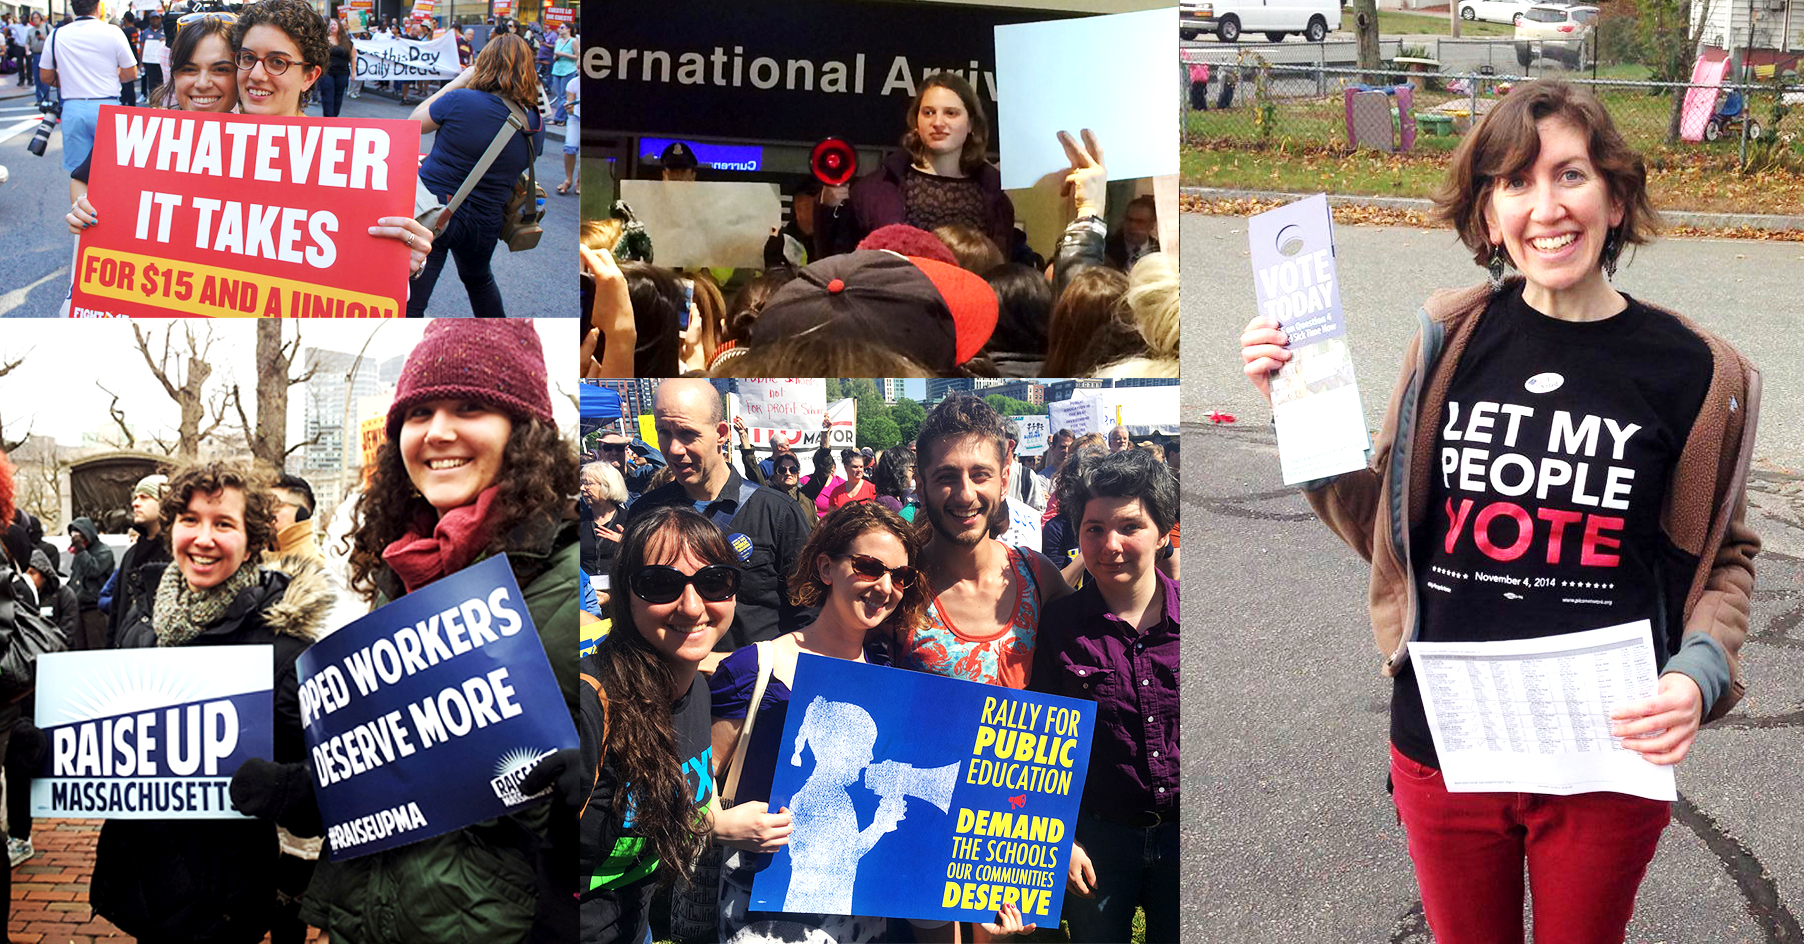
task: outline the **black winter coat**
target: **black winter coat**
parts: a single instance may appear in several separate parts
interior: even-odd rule
[[[200,944],[253,944],[268,931],[276,907],[277,823],[270,820],[107,820],[101,829],[91,890],[93,910],[142,942],[167,941]],[[319,635],[333,597],[325,571],[317,561],[291,556],[266,561],[256,584],[240,592],[222,617],[184,645],[274,645],[274,762],[305,764],[306,751],[300,718],[295,660]],[[141,613],[118,630],[118,648],[149,648],[157,645],[153,613]],[[303,809],[280,821],[292,829],[310,819],[316,835],[318,814],[309,797]]]

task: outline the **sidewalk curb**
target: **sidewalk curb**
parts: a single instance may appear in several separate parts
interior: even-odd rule
[[[1664,210],[1659,214],[1670,225],[1696,227],[1702,229],[1749,229],[1780,232],[1804,232],[1804,216],[1715,213]],[[1374,206],[1388,209],[1430,212],[1433,207],[1432,201],[1422,198],[1328,194],[1329,203],[1334,206]],[[1198,199],[1229,199],[1290,200],[1314,195],[1304,193],[1187,186],[1180,188],[1181,195]]]

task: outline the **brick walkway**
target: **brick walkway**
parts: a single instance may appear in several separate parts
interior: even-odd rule
[[[107,921],[93,915],[88,900],[100,821],[88,820],[38,819],[33,825],[32,838],[36,855],[12,870],[12,908],[8,930],[11,944],[93,944],[100,941],[133,941]],[[309,929],[308,941],[317,941],[318,930]]]
[[[105,940],[132,940],[105,920],[94,916],[88,903],[99,821],[80,820],[40,819],[33,823],[32,838],[36,854],[12,870],[12,902],[9,932],[12,944],[89,944]]]

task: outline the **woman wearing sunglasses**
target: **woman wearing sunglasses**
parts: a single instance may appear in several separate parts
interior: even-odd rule
[[[319,16],[302,0],[264,0],[245,9],[242,15],[225,12],[190,13],[177,18],[175,40],[170,46],[171,80],[153,92],[147,101],[154,106],[196,112],[229,113],[239,108],[247,115],[298,116],[301,93],[318,77],[318,70],[301,61],[300,46],[289,34],[290,27],[310,43],[317,38],[324,57],[324,29],[318,26]],[[380,217],[368,229],[369,235],[403,241],[410,247],[410,274],[419,273],[432,249],[431,231],[409,216]],[[72,208],[65,218],[72,234],[79,236],[85,228],[98,225],[97,211],[87,196],[90,162],[86,162],[71,175]],[[309,18],[319,37],[309,35]]]
[[[387,419],[387,441],[378,452],[374,473],[355,510],[361,522],[351,539],[350,586],[379,605],[490,557],[505,553],[571,714],[576,714],[579,550],[574,496],[578,486],[577,454],[555,425],[539,336],[529,321],[432,320],[405,363]],[[575,923],[575,903],[569,893],[576,850],[559,847],[574,840],[575,822],[560,824],[542,803],[502,818],[389,850],[338,862],[321,861],[303,904],[302,918],[337,939],[359,942],[520,942],[535,939],[549,923]]]
[[[713,836],[729,849],[721,871],[721,940],[728,941],[800,940],[811,933],[845,944],[886,939],[887,919],[860,916],[806,915],[748,911],[753,877],[787,841],[791,828],[788,810],[767,810],[798,656],[803,653],[887,665],[882,648],[867,648],[867,642],[893,626],[919,623],[928,597],[913,565],[922,539],[891,510],[866,502],[840,507],[821,520],[798,556],[799,568],[789,579],[789,595],[798,606],[820,607],[819,617],[811,625],[776,639],[738,650],[720,663],[712,678],[714,759],[727,783],[722,796],[735,804],[714,814]]]
[[[586,944],[634,944],[647,939],[651,897],[658,883],[684,877],[706,840],[705,820],[697,813],[713,804],[713,780],[704,772],[711,746],[708,683],[697,669],[732,623],[740,578],[739,559],[718,527],[687,508],[661,507],[635,519],[624,531],[610,578],[621,589],[611,600],[612,630],[581,664],[586,690],[581,701],[582,770],[596,772],[580,827],[581,939]]]

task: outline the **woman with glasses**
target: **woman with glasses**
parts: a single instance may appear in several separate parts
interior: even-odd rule
[[[767,810],[798,656],[804,653],[878,664],[889,662],[881,648],[866,645],[880,631],[920,623],[927,601],[925,587],[913,566],[922,539],[892,511],[869,502],[844,505],[821,520],[797,558],[798,569],[788,580],[790,598],[799,606],[820,608],[819,618],[805,628],[733,653],[720,663],[712,678],[715,763],[734,789],[731,807],[714,813],[713,834],[729,850],[721,872],[721,940],[728,941],[802,940],[811,933],[845,944],[886,939],[887,919],[871,917],[748,912],[753,877],[788,840],[791,827],[788,810]],[[753,718],[738,775],[729,769],[749,715]],[[757,706],[750,704],[761,687]]]
[[[291,24],[304,35],[309,35],[306,21],[298,18],[302,9],[323,37],[317,14],[301,0],[267,0],[246,8],[242,15],[225,12],[186,13],[175,21],[175,38],[170,47],[171,81],[154,90],[148,101],[154,106],[196,112],[229,113],[240,107],[245,114],[298,115],[299,89],[291,89],[282,96],[269,95],[274,80],[290,87],[308,69],[283,24]],[[409,216],[380,217],[368,229],[369,235],[403,241],[410,247],[410,274],[420,272],[432,248],[432,232]],[[65,218],[72,234],[79,236],[85,228],[98,225],[97,211],[87,196],[90,163],[86,162],[74,172],[71,187],[74,203]],[[254,92],[240,93],[245,85],[254,85]],[[239,48],[246,39],[255,46],[250,49]]]
[[[379,606],[489,557],[505,553],[567,704],[576,714],[576,656],[579,634],[576,454],[555,425],[539,336],[529,321],[432,320],[405,363],[387,419],[387,441],[378,452],[375,471],[356,508],[361,523],[351,537],[350,587]],[[573,867],[575,824],[554,821],[557,809],[540,804],[496,820],[373,854],[320,864],[303,903],[302,918],[338,940],[406,944],[452,941],[519,942],[537,939],[549,924],[574,924],[575,901],[555,872]]]
[[[448,203],[494,140],[498,131],[512,120],[520,122],[498,156],[444,226],[408,301],[408,317],[423,317],[447,255],[453,255],[476,317],[505,317],[504,304],[490,264],[502,226],[503,213],[514,192],[515,180],[543,150],[543,124],[538,109],[540,87],[530,50],[517,35],[503,34],[491,37],[474,64],[415,108],[410,118],[419,121],[423,132],[436,132],[432,149],[419,169],[420,180],[431,193]]]
[[[738,558],[718,526],[687,508],[661,507],[637,518],[625,529],[610,577],[620,591],[611,601],[612,629],[593,654],[584,658],[580,728],[584,771],[596,772],[580,829],[581,939],[586,944],[635,944],[648,939],[650,901],[656,886],[686,874],[706,841],[705,811],[713,802],[713,779],[706,773],[711,747],[708,682],[697,669],[732,624],[741,575]]]

